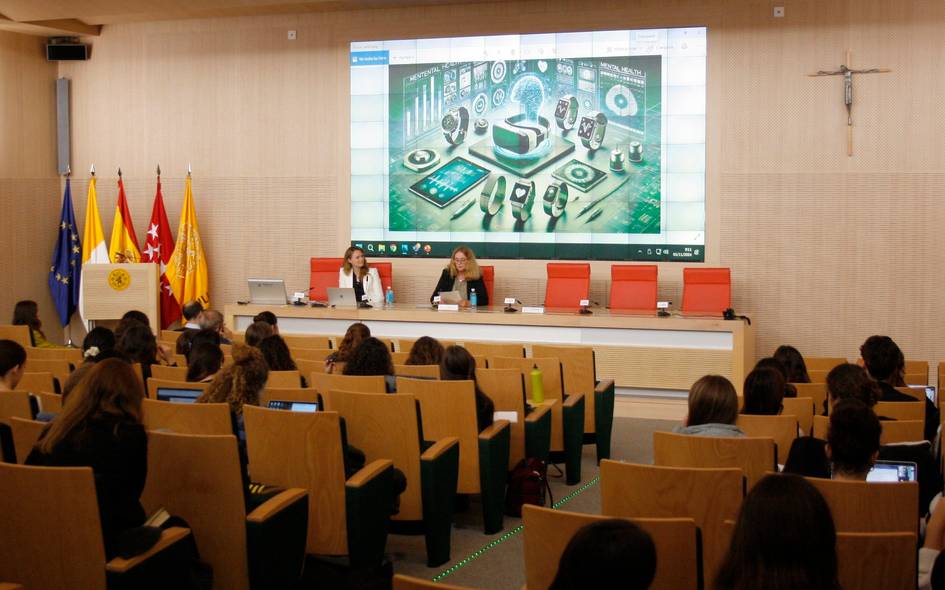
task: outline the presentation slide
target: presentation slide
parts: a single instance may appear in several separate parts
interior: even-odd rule
[[[705,166],[706,28],[680,28],[361,42],[351,43],[351,241],[372,256],[446,257],[457,244],[469,244],[480,258],[660,261],[703,262],[705,241]]]

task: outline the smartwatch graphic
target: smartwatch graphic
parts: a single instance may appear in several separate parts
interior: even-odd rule
[[[507,183],[505,175],[498,174],[489,176],[479,196],[479,205],[481,210],[486,214],[492,216],[496,215],[501,207],[505,198]]]
[[[608,122],[606,115],[598,111],[592,111],[582,117],[578,131],[578,135],[581,139],[583,146],[590,150],[596,150],[600,148],[603,142]]]
[[[568,201],[569,190],[566,182],[551,182],[546,189],[542,200],[545,213],[554,218],[560,217],[563,213]]]
[[[555,119],[559,128],[563,130],[568,130],[572,129],[577,119],[579,103],[576,97],[572,95],[564,95],[558,101],[555,111]]]
[[[509,200],[512,207],[513,216],[520,221],[527,221],[530,217],[535,198],[535,182],[531,181],[517,180],[513,186],[509,195]]]
[[[442,118],[441,125],[445,138],[450,145],[460,145],[464,140],[468,129],[470,116],[467,107],[461,106],[449,110]]]

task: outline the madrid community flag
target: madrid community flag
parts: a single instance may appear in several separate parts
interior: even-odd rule
[[[77,308],[80,290],[80,276],[82,265],[82,251],[72,203],[70,180],[67,176],[56,244],[50,269],[48,282],[53,300],[62,326],[68,326],[71,317]]]
[[[198,223],[192,195],[191,177],[189,173],[186,179],[184,201],[179,223],[176,245],[165,273],[173,294],[179,306],[191,301],[199,301],[205,309],[210,308],[208,271],[207,262],[200,236]]]
[[[142,252],[142,261],[159,264],[161,271],[160,283],[161,328],[165,329],[181,317],[181,307],[175,299],[168,279],[165,273],[174,248],[174,243],[162,197],[160,177],[158,175],[157,186],[149,228],[146,235],[145,246]]]
[[[118,184],[118,198],[109,247],[108,258],[111,263],[141,263],[141,255],[133,225],[121,177],[119,175]]]
[[[82,241],[82,258],[83,272],[85,265],[92,264],[108,263],[109,259],[97,203],[95,183],[96,179],[93,171],[89,183],[86,210],[85,222]],[[79,302],[79,314],[84,317],[83,298],[80,289]]]

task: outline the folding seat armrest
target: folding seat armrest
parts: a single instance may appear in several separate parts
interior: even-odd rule
[[[585,402],[584,395],[580,393],[574,393],[563,404],[562,420],[563,424],[563,437],[566,471],[566,483],[573,486],[581,481],[581,459],[583,451],[584,423]]]
[[[480,486],[483,506],[484,528],[485,534],[493,534],[501,530],[503,526],[503,518],[505,494],[505,485],[507,480],[509,467],[509,452],[511,440],[511,430],[510,423],[506,420],[497,420],[492,425],[481,432],[478,439],[480,472]]]
[[[455,437],[446,437],[436,442],[421,455],[421,486],[423,519],[425,527],[425,539],[428,567],[436,567],[449,561],[451,541],[450,536],[455,494],[457,489],[459,465],[459,439]]]
[[[290,488],[283,491],[271,498],[255,509],[246,517],[248,522],[255,523],[263,523],[299,501],[307,498],[307,490],[300,488]]]
[[[383,560],[394,501],[393,486],[394,467],[391,460],[380,459],[371,462],[348,479],[345,486],[346,528],[347,533],[349,561],[352,568],[361,569],[368,569],[379,566]]]
[[[446,437],[437,441],[425,450],[421,456],[421,461],[436,461],[449,451],[454,445],[458,448],[459,440],[457,437]]]
[[[558,400],[547,400],[548,403],[535,407],[525,419],[525,457],[534,457],[548,463],[550,452],[552,421],[552,407]]]
[[[615,385],[612,379],[598,381],[594,391],[594,413],[595,434],[598,465],[602,459],[609,459],[611,455],[611,442],[614,412],[615,394]]]
[[[532,410],[525,418],[525,423],[536,423],[542,420],[545,415],[550,415],[552,407],[558,400],[546,400],[546,402],[540,405],[534,406]]]
[[[171,527],[162,531],[161,536],[157,543],[149,549],[143,553],[127,559],[118,557],[111,559],[106,565],[106,572],[113,574],[122,574],[147,561],[159,553],[188,537],[191,533],[190,528],[176,527]]]
[[[346,482],[346,487],[357,488],[363,487],[367,485],[373,480],[383,473],[387,468],[393,466],[392,460],[378,459],[367,465],[351,476]]]

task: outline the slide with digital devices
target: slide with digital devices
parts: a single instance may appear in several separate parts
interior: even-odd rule
[[[469,245],[481,258],[514,258],[702,262],[705,256],[706,28],[675,28],[356,42],[351,44],[351,242],[371,256],[446,257],[457,244]]]

